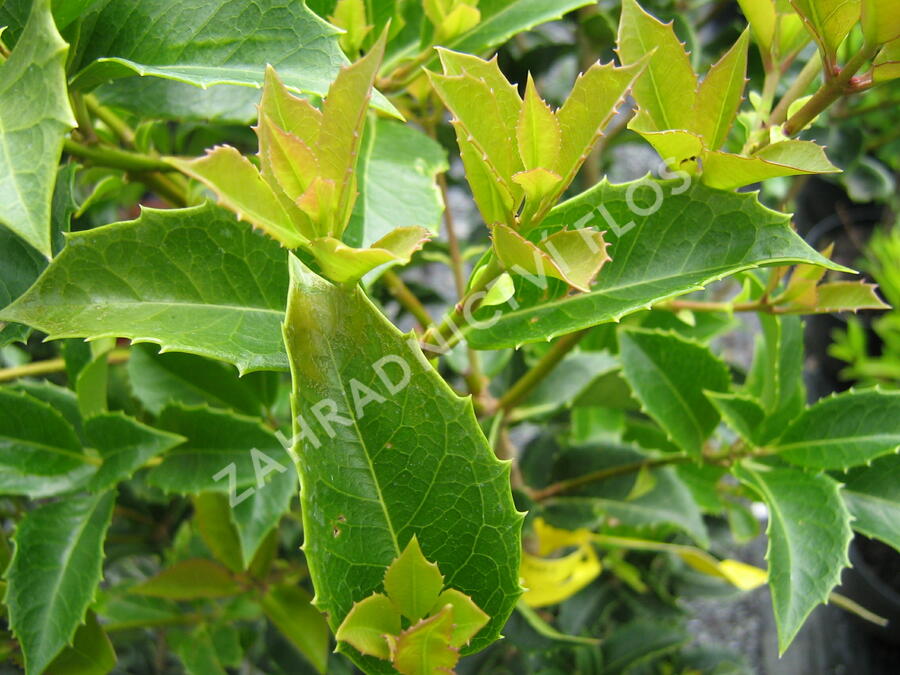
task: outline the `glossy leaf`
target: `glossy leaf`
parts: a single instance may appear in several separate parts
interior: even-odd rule
[[[138,220],[115,224],[71,235],[64,250],[27,293],[0,313],[0,318],[34,326],[54,337],[127,337],[136,342],[155,342],[166,350],[183,351],[231,362],[243,372],[264,369],[283,369],[288,366],[279,334],[287,288],[285,254],[275,243],[250,231],[224,210],[208,205],[188,209],[163,211],[146,208]]]
[[[329,648],[329,633],[328,626],[323,617],[311,604],[312,597],[301,588],[289,585],[274,585],[269,588],[262,600],[262,605],[265,615],[288,640],[314,667],[320,673],[325,673]]]
[[[831,591],[839,581],[842,568],[849,565],[847,550],[851,537],[850,516],[839,494],[838,484],[826,475],[810,475],[797,470],[749,466],[745,463],[735,470],[737,477],[760,496],[769,508],[768,547],[766,558],[781,654],[790,645],[806,618],[817,605],[826,602]]]
[[[89,89],[109,80],[137,75],[161,78],[203,87],[224,84],[258,87],[262,85],[266,63],[276,67],[287,85],[301,92],[323,95],[345,60],[338,44],[338,30],[319,18],[303,4],[285,5],[274,0],[192,0],[186,3],[169,0],[149,0],[136,7],[113,0],[103,0],[92,6],[85,20],[76,60],[73,86],[79,89]],[[388,111],[394,110],[384,98],[378,98],[378,106]],[[142,39],[134,39],[138,32]]]
[[[672,334],[630,329],[619,330],[620,358],[625,376],[645,412],[655,419],[681,449],[699,458],[704,443],[719,421],[719,413],[706,397],[704,391],[726,392],[731,381],[727,367],[705,347]]]
[[[87,440],[100,454],[102,462],[88,484],[88,489],[95,491],[102,491],[113,487],[119,482],[128,478],[150,459],[171,449],[180,444],[184,439],[180,436],[154,429],[118,412],[101,414],[87,419],[84,427]]]
[[[851,471],[841,479],[844,483],[841,493],[849,511],[853,518],[852,527],[857,531],[880,540],[900,551],[900,462],[896,455],[890,455],[871,462],[870,466],[860,467]]]
[[[749,40],[749,34],[746,29],[731,48],[718,62],[714,64],[698,87],[694,104],[694,121],[690,128],[694,130],[704,139],[707,146],[712,149],[719,149],[726,139],[742,101],[746,78],[747,55]]]
[[[533,79],[529,76],[516,130],[518,143],[518,149],[526,171],[540,167],[550,169],[556,167],[561,143],[561,131],[556,115],[537,93]]]
[[[158,428],[187,438],[183,444],[166,454],[161,464],[151,469],[147,476],[148,482],[170,493],[193,494],[209,491],[225,492],[238,504],[248,499],[258,491],[263,492],[267,489],[266,481],[268,477],[289,472],[292,462],[287,452],[272,432],[264,427],[259,419],[233,414],[204,407],[170,406],[161,414],[157,423]]]
[[[60,478],[71,471],[99,465],[100,461],[95,457],[86,455],[74,430],[61,414],[49,405],[25,393],[3,388],[0,392],[0,492],[7,494],[31,493],[32,481],[37,477],[47,480],[51,477]]]
[[[764,208],[753,195],[719,192],[698,184],[676,194],[683,181],[647,182],[611,186],[607,181],[554,209],[542,225],[549,231],[560,227],[591,226],[604,231],[612,261],[606,265],[588,294],[566,295],[561,284],[548,287],[548,293],[524,279],[517,282],[516,305],[484,307],[473,312],[478,324],[460,327],[471,346],[481,349],[494,349],[543,340],[597,324],[613,321],[649,305],[699,288],[712,281],[759,265],[789,262],[806,262],[833,268],[838,267],[811,249],[790,230],[788,217]]]
[[[474,639],[470,649],[479,649],[495,638],[518,597],[519,518],[510,499],[507,466],[496,460],[476,423],[469,402],[457,398],[424,360],[418,348],[391,326],[358,290],[342,289],[320,279],[294,260],[285,338],[291,358],[294,383],[295,447],[299,460],[305,538],[304,549],[315,589],[317,607],[327,612],[333,629],[340,625],[354,603],[368,596],[381,585],[383,572],[415,534],[427,559],[438,564],[447,584],[467,594],[492,618],[490,624]],[[453,511],[453,546],[447,546],[446,512]],[[408,460],[414,451],[415,471]],[[363,342],[352,336],[367,335]]]
[[[868,390],[845,393],[824,399],[802,413],[779,440],[777,447],[779,454],[787,461],[803,467],[822,469],[844,469],[868,463],[880,456],[897,451],[900,446],[900,392]]]
[[[8,585],[4,602],[8,610],[10,626],[21,646],[27,675],[39,675],[72,639],[93,599],[102,575],[103,542],[111,520],[115,494],[108,492],[97,496],[73,497],[40,506],[29,512],[18,526],[15,537],[16,551],[6,575]]]
[[[860,0],[791,0],[791,4],[802,18],[807,28],[822,51],[827,64],[833,62],[834,56],[838,47],[860,17]]]
[[[7,60],[0,65],[0,139],[3,143],[0,158],[0,221],[47,258],[51,256],[50,207],[64,135],[76,124],[68,103],[65,73],[67,46],[58,33],[50,10],[50,0],[35,0],[21,37]]]

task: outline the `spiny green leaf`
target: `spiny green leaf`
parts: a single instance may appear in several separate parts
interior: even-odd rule
[[[7,494],[30,493],[32,477],[60,477],[74,470],[100,465],[97,457],[86,455],[73,429],[60,413],[49,405],[25,393],[4,388],[0,390],[0,492]]]
[[[401,628],[401,615],[395,604],[386,595],[375,593],[354,604],[336,631],[335,636],[338,641],[346,642],[363,654],[385,660],[390,659],[390,646],[385,636],[399,635]]]
[[[759,428],[765,417],[765,411],[756,399],[745,394],[707,391],[704,393],[731,429],[738,433],[743,440],[751,444],[759,444]]]
[[[781,654],[785,651],[810,613],[817,605],[826,602],[831,591],[839,582],[841,570],[848,565],[847,548],[851,539],[850,516],[839,494],[838,484],[826,475],[810,475],[797,470],[753,466],[746,463],[735,467],[735,475],[762,498],[769,510],[767,562],[769,578]]]
[[[695,184],[685,190],[683,180],[654,182],[647,178],[636,184],[611,185],[606,182],[555,208],[541,226],[550,233],[556,228],[582,226],[605,230],[612,261],[606,265],[589,293],[566,295],[564,285],[551,281],[545,287],[522,278],[517,281],[516,304],[480,308],[473,313],[477,323],[460,328],[471,346],[481,349],[494,349],[542,340],[613,320],[666,299],[697,289],[714,280],[761,265],[801,261],[833,268],[838,267],[811,249],[790,229],[788,217],[764,208],[753,195],[717,191]]]
[[[34,282],[47,264],[47,259],[9,229],[0,226],[0,308],[5,307],[25,292]],[[29,327],[16,323],[0,324],[0,348],[15,341],[24,341],[30,332]]]
[[[719,149],[725,141],[740,106],[746,81],[747,54],[749,41],[749,33],[746,29],[731,48],[717,63],[712,66],[698,88],[694,105],[694,122],[690,128],[696,131],[704,139],[706,146],[712,149]]]
[[[385,592],[401,613],[412,623],[422,619],[434,606],[444,584],[442,576],[437,565],[424,557],[415,535],[410,540],[403,552],[390,564],[385,572],[384,583]]]
[[[393,262],[408,262],[414,253],[420,250],[431,234],[424,228],[413,226],[394,229],[368,248],[351,248],[337,239],[330,237],[313,240],[307,248],[316,259],[325,275],[335,283],[354,283],[378,266]]]
[[[890,455],[871,462],[870,466],[853,469],[846,476],[841,493],[853,519],[852,527],[857,531],[880,540],[900,551],[900,459],[895,455]]]
[[[87,488],[96,492],[114,487],[118,482],[127,479],[150,459],[173,448],[183,441],[183,437],[158,430],[143,424],[119,412],[101,414],[87,419],[85,423],[85,434],[91,446],[98,451],[102,459],[102,463],[88,484]]]
[[[143,0],[138,8],[113,0],[102,0],[92,6],[85,18],[79,42],[79,49],[73,64],[73,88],[88,90],[110,80],[138,75],[162,78],[201,87],[224,84],[260,87],[267,62],[276,68],[289,86],[301,92],[323,96],[341,66],[348,63],[338,44],[338,30],[319,18],[302,3],[285,4],[276,0]],[[395,108],[379,95],[375,103],[385,111],[396,114]]]
[[[769,145],[750,156],[744,156],[718,151],[707,152],[703,156],[703,182],[711,187],[728,190],[764,180],[772,177],[822,173],[833,173],[841,171],[829,161],[822,147],[810,141],[787,140]]]
[[[631,90],[640,108],[639,116],[651,120],[657,130],[680,129],[690,129],[693,121],[692,114],[697,87],[697,79],[683,46],[675,35],[672,24],[663,24],[643,10],[635,0],[623,0],[616,51],[624,65],[634,64],[652,53],[649,61]]]
[[[358,290],[335,287],[292,261],[293,278],[285,329],[294,382],[295,448],[299,458],[305,536],[304,549],[316,592],[316,606],[327,612],[333,629],[338,627],[354,604],[380,587],[384,571],[415,534],[426,557],[438,564],[447,584],[467,594],[493,618],[468,648],[474,651],[494,640],[518,597],[519,518],[513,506],[508,485],[508,467],[496,460],[474,418],[469,402],[456,398],[422,356],[420,350],[388,322]],[[446,513],[453,512],[453,547],[447,546]]]
[[[618,331],[620,358],[625,376],[644,409],[671,437],[682,450],[699,457],[704,443],[719,421],[719,414],[706,397],[704,391],[726,392],[731,381],[728,370],[706,347],[671,334],[629,328]]]
[[[65,249],[27,293],[0,313],[0,319],[23,322],[56,337],[126,337],[138,342],[156,342],[166,350],[183,351],[235,363],[241,371],[287,368],[279,331],[287,289],[286,253],[273,242],[252,232],[222,209],[208,205],[181,210],[144,209],[139,219],[70,235]]]
[[[811,306],[806,302],[795,302],[787,303],[783,308],[786,312],[807,314],[818,313],[829,313],[847,311],[855,312],[861,309],[883,310],[891,308],[879,298],[876,292],[877,285],[863,282],[839,281],[822,284],[816,287],[808,300],[812,302]]]
[[[459,659],[459,650],[449,645],[453,630],[453,606],[447,606],[436,614],[419,622],[401,633],[397,639],[392,661],[395,668],[403,675],[426,675],[443,672],[451,672]]]
[[[896,451],[900,446],[900,392],[869,390],[845,393],[822,400],[801,414],[780,439],[776,447],[779,453],[785,460],[800,466],[822,469],[844,469],[867,463],[880,456]]]
[[[16,550],[6,576],[8,585],[4,603],[8,609],[10,626],[21,646],[25,661],[26,675],[39,675],[72,639],[93,599],[102,575],[103,542],[111,520],[115,496],[112,491],[100,495],[69,498],[40,506],[29,512],[19,524],[14,538]]]
[[[76,124],[68,103],[65,74],[67,46],[59,35],[50,10],[50,0],[35,0],[21,37],[7,60],[0,65],[0,139],[2,143],[0,154],[0,221],[46,257],[51,257],[50,206],[64,134]]]
[[[196,558],[178,562],[143,582],[131,588],[130,593],[138,595],[179,600],[190,600],[204,598],[218,598],[231,596],[240,592],[241,588],[226,568],[211,560]]]
[[[261,420],[202,407],[180,406],[173,405],[165,409],[156,424],[161,429],[187,438],[183,444],[166,454],[161,464],[150,471],[147,477],[148,482],[168,492],[194,494],[209,491],[230,493],[233,500],[242,502],[257,492],[268,489],[264,482],[260,483],[266,476],[288,472],[293,462],[273,433],[261,425]]]
[[[292,585],[272,585],[262,599],[263,610],[266,616],[288,640],[313,666],[320,673],[325,673],[328,659],[329,637],[328,625],[323,617],[311,604],[312,597],[303,589]]]

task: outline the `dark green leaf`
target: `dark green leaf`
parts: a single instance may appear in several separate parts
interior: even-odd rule
[[[313,665],[319,673],[324,673],[326,669],[329,641],[329,630],[324,618],[311,604],[312,598],[306,591],[295,586],[282,585],[270,587],[262,601],[263,610],[266,616],[279,630]]]
[[[187,675],[228,675],[220,659],[220,655],[210,635],[208,626],[204,624],[190,632],[179,630],[171,631],[167,637],[173,651],[181,661]]]
[[[66,647],[52,663],[47,672],[51,675],[107,675],[115,666],[117,661],[115,652],[109,638],[104,631],[93,612],[88,612],[86,623],[77,629],[72,646]]]
[[[416,535],[426,557],[439,565],[448,585],[467,593],[492,619],[467,649],[478,650],[495,639],[519,596],[518,574],[520,517],[513,506],[508,483],[509,468],[495,458],[472,413],[471,402],[456,397],[423,357],[417,345],[394,328],[358,290],[346,290],[327,283],[293,260],[293,278],[284,335],[292,363],[297,421],[299,461],[306,558],[316,590],[317,607],[327,612],[333,629],[339,625],[354,603],[368,596],[380,586],[385,568],[395,559],[412,536]]]
[[[877,538],[900,551],[900,459],[896,456],[887,456],[872,462],[871,466],[857,468],[847,474],[842,492],[845,503],[854,519],[852,525],[854,529],[868,536]]]
[[[189,209],[161,211],[145,208],[139,219],[70,235],[67,246],[28,292],[0,313],[0,318],[32,325],[54,337],[127,337],[139,342],[157,342],[166,350],[183,351],[235,363],[241,371],[287,368],[279,331],[287,289],[285,254],[274,242],[256,233],[222,209],[206,205]]]
[[[8,229],[0,226],[0,308],[7,306],[27,290],[46,266],[47,262],[43,256]],[[23,324],[11,323],[9,324],[0,324],[0,348],[14,341],[24,341],[30,331]]]
[[[838,484],[827,475],[810,475],[797,470],[752,466],[745,463],[735,468],[736,476],[761,497],[770,510],[767,532],[769,543],[766,557],[780,649],[783,654],[810,613],[817,605],[826,602],[831,591],[839,582],[842,569],[849,565],[847,550],[851,537],[850,516],[839,494]]]
[[[239,593],[241,588],[227,569],[214,561],[199,558],[180,561],[165,569],[155,576],[130,589],[130,593],[158,598],[181,600],[189,600],[203,598],[216,598],[227,597]]]
[[[644,409],[669,435],[682,450],[699,457],[704,443],[719,421],[719,414],[706,397],[705,391],[725,392],[731,382],[727,367],[704,346],[684,339],[674,334],[622,328],[619,332],[620,358],[625,376]]]
[[[568,294],[564,286],[551,279],[546,291],[529,281],[519,278],[515,304],[480,308],[474,314],[477,323],[461,327],[470,345],[480,349],[502,348],[547,339],[583,328],[614,320],[665,299],[693,291],[714,280],[761,265],[788,262],[805,262],[835,267],[809,247],[789,228],[789,217],[764,208],[754,195],[722,192],[697,184],[685,190],[682,181],[645,181],[615,186],[605,182],[554,209],[543,225],[550,232],[554,227],[593,226],[606,231],[612,261],[604,267],[590,293]]]
[[[776,449],[785,460],[797,465],[816,469],[845,469],[867,463],[880,456],[896,451],[900,446],[900,392],[870,390],[844,393],[822,400],[801,414],[780,439]]]
[[[28,513],[18,526],[15,537],[16,551],[6,575],[8,586],[4,602],[8,609],[11,628],[19,641],[24,655],[27,675],[36,675],[44,671],[47,666],[72,639],[94,597],[102,572],[103,542],[111,520],[115,496],[112,492],[90,497],[73,497],[41,506]]]

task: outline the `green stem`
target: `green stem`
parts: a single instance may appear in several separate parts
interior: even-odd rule
[[[30,377],[55,373],[65,371],[66,365],[64,359],[60,358],[34,362],[18,366],[0,369],[0,382],[5,382],[24,377]],[[130,351],[127,349],[117,349],[109,352],[108,357],[109,363],[120,363],[126,361],[130,358]]]
[[[133,147],[135,142],[135,135],[130,126],[108,108],[100,104],[93,95],[85,95],[84,101],[88,111],[103,122],[126,146]]]
[[[86,105],[84,97],[79,92],[73,92],[70,97],[74,114],[77,124],[77,131],[84,140],[91,144],[97,143],[98,139],[94,130],[90,114]]]
[[[785,135],[794,136],[807,126],[812,120],[842,96],[853,91],[851,84],[851,79],[868,60],[874,56],[877,50],[877,46],[867,46],[854,55],[835,77],[827,78],[821,87],[805,105],[787,120],[783,127]]]
[[[582,329],[582,330],[567,334],[558,339],[541,359],[514,384],[498,401],[498,406],[501,411],[507,412],[519,405],[535,388],[559,363],[566,355],[573,350],[591,329]]]
[[[821,72],[822,64],[820,52],[817,50],[798,74],[773,111],[769,121],[770,125],[782,124],[787,118],[789,108],[796,100],[802,97]]]
[[[531,493],[531,498],[537,501],[542,501],[556,496],[562,493],[569,492],[593,483],[624,475],[638,472],[642,470],[655,468],[692,461],[688,455],[677,454],[670,456],[639,461],[590,472],[574,478],[557,482]]]
[[[67,138],[64,142],[64,150],[69,154],[103,166],[120,169],[131,172],[173,172],[175,168],[163,160],[139,153],[131,152],[107,146],[89,146]]]
[[[392,270],[388,269],[381,277],[389,291],[398,302],[408,311],[412,314],[423,328],[427,328],[433,324],[433,320],[427,310],[398,274]]]

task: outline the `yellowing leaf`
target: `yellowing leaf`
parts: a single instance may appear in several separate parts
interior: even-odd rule
[[[557,550],[570,546],[578,546],[590,542],[595,534],[585,528],[574,530],[567,530],[549,525],[542,517],[536,517],[533,522],[533,530],[538,542],[538,554],[545,557]]]
[[[449,604],[438,613],[417,623],[407,630],[403,631],[393,643],[392,654],[392,665],[402,675],[432,675],[442,673],[451,673],[459,659],[459,650],[449,644],[453,631],[453,608]]]
[[[727,53],[716,63],[710,69],[697,91],[694,107],[694,122],[691,128],[703,138],[706,146],[714,150],[720,148],[726,139],[729,130],[740,106],[746,81],[747,54],[749,39],[749,32],[745,30]]]
[[[520,573],[523,585],[528,589],[521,599],[530,607],[541,607],[557,604],[567,599],[586,586],[598,576],[602,570],[602,566],[591,544],[581,544],[576,551],[559,558],[542,558],[523,552]]]
[[[555,167],[560,149],[561,138],[560,127],[555,114],[537,93],[532,77],[528,75],[526,90],[517,126],[518,149],[526,170],[541,168],[551,170]]]
[[[639,115],[651,119],[657,130],[680,129],[690,128],[697,84],[697,79],[687,54],[675,34],[671,23],[665,25],[644,11],[635,0],[624,0],[618,34],[617,51],[623,64],[633,64],[652,53],[643,72],[634,84],[633,94],[640,108]]]
[[[436,564],[427,560],[423,554],[415,536],[413,536],[402,553],[391,564],[385,572],[384,583],[385,592],[400,612],[409,620],[415,622],[422,618],[434,607],[443,586],[443,578]]]
[[[455,589],[447,589],[441,593],[429,614],[436,614],[448,605],[452,607],[453,629],[450,639],[450,645],[454,647],[460,647],[467,644],[487,623],[490,617],[474,603],[471,598],[460,591]]]
[[[278,197],[253,164],[236,150],[228,146],[218,146],[203,157],[190,160],[169,157],[168,161],[185,173],[202,182],[218,196],[220,203],[236,213],[238,217],[258,227],[285,246],[293,248],[305,243],[308,239],[300,232],[300,224],[304,222],[303,215],[296,208],[293,213]]]
[[[736,560],[726,559],[719,563],[718,567],[721,574],[736,587],[742,590],[747,591],[752,590],[767,583],[768,579],[768,573],[764,570],[752,565],[747,564]]]
[[[346,642],[364,654],[386,660],[390,658],[389,642],[386,637],[399,634],[401,627],[401,615],[392,602],[385,595],[376,593],[355,604],[336,631],[335,636],[337,640]]]

